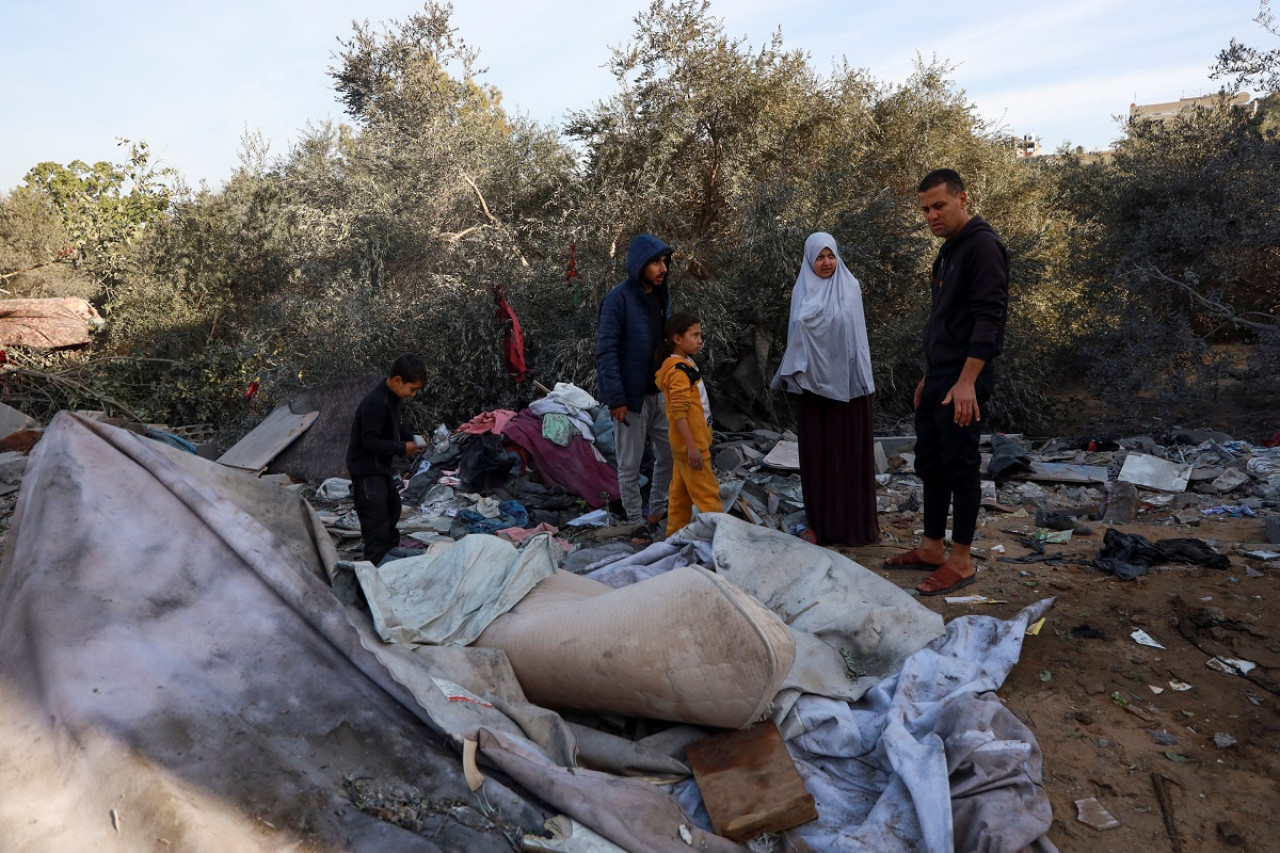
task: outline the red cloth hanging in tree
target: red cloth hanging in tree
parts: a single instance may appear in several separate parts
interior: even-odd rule
[[[523,381],[529,372],[525,360],[523,335],[518,317],[507,301],[505,291],[501,285],[493,285],[493,292],[496,316],[504,325],[504,356],[509,376],[516,382]]]

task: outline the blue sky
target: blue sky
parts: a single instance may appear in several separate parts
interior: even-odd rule
[[[13,188],[36,162],[122,160],[116,137],[146,140],[161,163],[176,169],[193,185],[218,186],[231,175],[245,130],[261,133],[280,155],[309,121],[342,118],[326,72],[354,17],[377,22],[403,17],[422,7],[416,0],[307,0],[140,1],[122,4],[86,0],[2,0],[0,24],[6,42],[0,60],[0,192]],[[1015,134],[1037,134],[1049,151],[1065,141],[1091,149],[1107,146],[1120,133],[1113,116],[1127,112],[1130,102],[1159,102],[1216,91],[1208,69],[1233,36],[1249,44],[1272,48],[1277,40],[1254,23],[1259,0],[1085,0],[1056,4],[991,0],[962,4],[813,0],[712,0],[712,12],[724,21],[727,32],[760,46],[780,26],[786,47],[806,50],[820,72],[841,56],[881,80],[899,82],[909,74],[916,54],[954,63],[953,77],[985,117]],[[454,22],[489,70],[485,79],[503,91],[505,104],[558,127],[568,110],[585,108],[613,92],[613,80],[604,68],[611,47],[627,41],[644,0],[609,2],[519,0],[455,0]]]

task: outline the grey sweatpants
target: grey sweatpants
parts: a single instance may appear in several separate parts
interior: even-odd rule
[[[625,420],[614,424],[614,430],[620,494],[628,523],[637,525],[645,521],[639,485],[640,467],[646,444],[652,440],[654,460],[654,470],[651,478],[650,515],[662,515],[667,508],[672,471],[672,459],[669,441],[669,426],[662,394],[645,395],[642,411],[629,410]]]

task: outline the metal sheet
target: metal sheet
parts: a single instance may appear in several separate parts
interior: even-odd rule
[[[1181,493],[1185,491],[1194,464],[1182,465],[1153,456],[1142,454],[1130,453],[1126,458],[1117,480],[1124,482],[1130,482],[1137,486],[1158,491]]]

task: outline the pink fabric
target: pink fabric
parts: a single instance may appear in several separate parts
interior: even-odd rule
[[[532,528],[509,527],[495,531],[495,535],[516,544],[522,544],[534,535],[545,532],[555,535],[559,532],[558,528],[546,522],[543,522]]]
[[[509,421],[516,416],[515,411],[498,409],[491,412],[484,412],[478,415],[458,428],[458,431],[473,434],[482,434],[491,432],[501,434]]]

